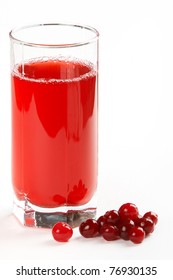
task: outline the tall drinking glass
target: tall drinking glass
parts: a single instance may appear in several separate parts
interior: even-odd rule
[[[51,227],[58,221],[64,221],[76,227],[84,219],[95,216],[96,210],[96,197],[98,164],[97,151],[98,88],[98,43],[99,35],[96,29],[91,27],[71,24],[59,24],[43,24],[28,26],[12,30],[10,34],[11,48],[11,80],[12,102],[12,181],[14,192],[14,213],[24,225],[35,227]]]

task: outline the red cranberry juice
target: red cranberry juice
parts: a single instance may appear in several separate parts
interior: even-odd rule
[[[47,60],[43,58],[42,59],[28,62],[23,65],[17,65],[12,74],[12,179],[15,193],[18,199],[22,200],[26,199],[33,204],[42,207],[56,207],[66,205],[82,205],[90,201],[96,189],[97,181],[97,92],[96,73],[92,66],[76,60],[54,59]]]

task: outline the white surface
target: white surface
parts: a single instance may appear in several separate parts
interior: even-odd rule
[[[59,259],[63,260],[72,259],[80,260],[91,259],[142,259],[173,259],[173,213],[172,209],[173,169],[173,16],[173,1],[139,1],[110,1],[76,0],[22,1],[18,0],[14,1],[7,0],[0,2],[0,59],[1,63],[0,126],[0,259]],[[10,121],[10,76],[9,61],[10,57],[8,33],[13,27],[42,22],[65,22],[63,21],[92,25],[100,31],[100,64],[99,121],[99,173],[98,196],[98,214],[102,214],[109,209],[116,209],[124,202],[133,202],[137,204],[141,213],[152,210],[159,214],[159,223],[154,233],[141,244],[137,246],[125,241],[111,242],[105,242],[100,238],[86,240],[80,236],[76,228],[73,237],[67,244],[53,242],[50,230],[26,228],[20,225],[11,213],[12,203],[12,195],[10,163],[11,126]]]

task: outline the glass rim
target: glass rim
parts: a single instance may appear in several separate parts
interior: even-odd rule
[[[21,44],[27,46],[37,47],[48,48],[64,48],[75,47],[89,44],[98,39],[99,35],[99,32],[95,28],[88,25],[77,24],[73,23],[40,23],[38,24],[26,25],[24,26],[15,28],[10,31],[9,34],[10,39],[14,41],[19,44]],[[93,32],[93,36],[91,36],[87,39],[69,43],[42,43],[30,42],[26,40],[23,40],[14,35],[21,31],[26,29],[39,27],[43,27],[45,26],[61,26],[78,28],[86,30],[91,32],[92,34]]]

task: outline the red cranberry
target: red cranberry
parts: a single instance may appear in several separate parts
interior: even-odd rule
[[[79,227],[79,230],[82,236],[86,238],[89,238],[97,236],[99,232],[99,225],[95,219],[87,219],[87,220],[81,223]]]
[[[119,231],[117,227],[113,225],[109,224],[104,224],[103,227],[102,227],[100,232],[104,239],[108,241],[111,241],[116,240],[120,238],[119,233]]]
[[[128,235],[129,230],[135,226],[135,224],[133,220],[129,219],[124,219],[122,220],[121,220],[118,226],[119,232],[120,233],[120,237],[125,240],[129,240],[129,233]]]
[[[138,209],[136,205],[132,203],[127,203],[123,204],[119,209],[118,212],[121,219],[129,218],[130,219],[135,220],[139,214]]]
[[[99,232],[100,230],[105,223],[106,223],[106,219],[103,215],[101,216],[97,219],[97,222],[99,226]]]
[[[104,216],[106,219],[106,223],[110,223],[111,224],[116,225],[119,220],[119,216],[118,211],[114,210],[111,210],[107,211],[104,215]]]
[[[66,242],[71,238],[73,234],[73,230],[70,225],[64,222],[59,222],[57,223],[53,226],[52,231],[53,238],[57,241],[62,242]]]
[[[153,232],[154,230],[154,226],[155,226],[153,221],[152,220],[148,218],[142,217],[143,218],[139,219],[138,226],[143,228],[146,234],[146,235]]]
[[[133,220],[136,226],[137,224],[138,226],[139,221],[142,217],[142,215],[138,214],[138,216],[134,219]]]
[[[143,217],[148,218],[153,221],[155,225],[157,224],[158,220],[158,215],[155,213],[151,211],[150,211],[146,213],[145,213]]]
[[[136,227],[131,228],[129,232],[129,238],[133,243],[137,244],[142,243],[143,239],[144,241],[145,235],[145,230],[144,232],[143,228],[135,226]]]

